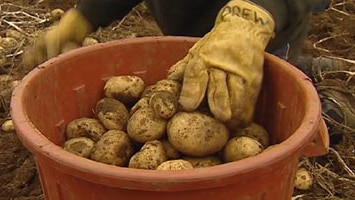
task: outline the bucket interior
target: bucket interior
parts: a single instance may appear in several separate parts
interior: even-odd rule
[[[29,120],[38,131],[56,145],[62,145],[65,140],[65,128],[68,122],[76,118],[93,116],[92,109],[97,101],[103,97],[103,87],[105,82],[110,76],[119,75],[138,75],[145,80],[147,86],[165,77],[170,66],[185,56],[188,50],[193,44],[194,39],[166,40],[149,39],[151,40],[140,40],[127,43],[119,41],[95,45],[95,47],[86,47],[68,54],[61,55],[45,63],[43,69],[39,68],[34,71],[30,81],[27,85],[23,98],[25,105],[25,112]],[[301,124],[308,106],[306,99],[306,91],[296,84],[296,77],[291,75],[282,62],[270,55],[266,55],[263,84],[258,101],[254,120],[265,127],[270,134],[272,144],[280,143],[292,135]]]

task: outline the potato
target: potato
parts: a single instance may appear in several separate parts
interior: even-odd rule
[[[94,39],[96,38],[91,37],[87,37],[89,36],[85,37],[82,43],[82,46],[88,46],[99,43],[98,40]]]
[[[177,111],[178,107],[178,99],[175,95],[170,92],[164,91],[158,91],[153,93],[149,101],[150,106],[153,108],[155,114],[160,117],[167,119],[171,118]]]
[[[145,97],[144,97],[140,99],[133,105],[133,106],[130,110],[130,116],[134,114],[135,112],[141,108],[144,108],[149,107],[149,99]]]
[[[251,137],[255,139],[262,144],[264,148],[267,148],[270,144],[269,140],[270,141],[268,132],[261,126],[255,123],[251,123],[250,125],[244,128],[238,129],[235,132],[234,137],[237,136],[246,136]]]
[[[25,35],[20,32],[16,30],[11,29],[7,29],[5,33],[6,37],[10,38],[14,38],[16,40],[20,40],[24,39]]]
[[[10,132],[15,131],[14,125],[12,120],[10,119],[11,120],[7,120],[4,122],[3,123],[1,127],[4,132]]]
[[[235,137],[229,140],[228,141],[223,150],[223,158],[224,162],[231,162],[236,161],[253,156],[257,155],[263,151],[263,146],[255,139],[245,136],[241,136],[239,137]]]
[[[181,84],[178,82],[174,80],[165,79],[161,79],[163,80],[158,81],[155,85],[153,89],[154,92],[161,91],[166,91],[172,93],[177,98],[179,97],[181,89]]]
[[[186,155],[191,156],[202,157],[210,155],[215,153],[221,150],[224,146],[228,140],[229,134],[228,130],[224,124],[214,118],[204,114],[197,112],[177,112],[169,121],[167,127],[167,131],[168,139],[172,146],[180,152]]]
[[[160,141],[162,142],[162,143],[165,151],[168,158],[169,159],[176,159],[181,157],[181,153],[174,148],[167,139],[164,139]]]
[[[4,67],[7,63],[8,60],[6,56],[6,52],[4,48],[0,46],[0,67]]]
[[[6,74],[1,74],[0,77],[0,91],[3,90],[4,90],[10,87],[13,89],[16,85],[14,85],[14,77],[10,75]]]
[[[88,118],[85,117],[81,118],[75,119],[68,123],[68,124],[66,128],[66,140],[79,137],[87,137],[91,139],[95,142],[99,140],[102,135],[106,130],[102,124],[97,119],[93,118]]]
[[[94,147],[94,142],[90,139],[86,137],[80,137],[76,138],[73,138],[66,141],[65,142],[63,146],[64,150],[65,150],[76,155],[87,158],[89,157]]]
[[[103,98],[98,101],[97,102],[95,108],[95,114],[97,118],[103,125],[106,129],[110,130],[114,129],[121,130],[125,131],[129,117],[129,112],[128,110],[123,103],[115,99],[111,98]]]
[[[19,84],[20,81],[16,80],[10,80],[13,78],[6,80],[6,76],[10,76],[11,75],[2,74],[4,75],[0,75],[0,96],[4,99],[10,99],[13,91],[15,87]],[[6,106],[6,101],[1,104],[0,107],[2,106]]]
[[[295,187],[296,188],[300,190],[309,190],[313,183],[313,179],[311,174],[307,169],[300,167],[296,172],[294,185]]]
[[[145,98],[149,99],[154,92],[155,85],[150,85],[146,87],[145,88],[142,93],[141,96],[141,98]]]
[[[169,160],[162,163],[155,169],[158,170],[180,170],[189,169],[193,169],[193,167],[191,163],[185,160],[179,159],[177,160]]]
[[[200,168],[209,167],[217,165],[222,164],[222,160],[219,157],[215,156],[208,156],[204,157],[182,157],[182,159],[190,162],[194,168]]]
[[[166,128],[167,120],[156,116],[152,108],[148,107],[144,108],[142,108],[138,110],[132,115],[128,121],[127,126],[127,132],[131,139],[137,142],[141,143],[145,143],[146,141],[159,139],[163,137],[164,136],[166,132]]]
[[[47,16],[49,21],[53,21],[52,22],[60,20],[61,18],[64,14],[65,13],[64,10],[60,9],[61,8],[57,8],[52,10],[47,14]]]
[[[152,170],[156,169],[159,165],[167,160],[167,157],[164,148],[162,144],[159,140],[150,140],[152,141],[147,141],[142,147],[140,151],[134,154],[131,158],[129,162],[129,168],[147,169],[151,169]]]
[[[114,98],[122,102],[126,105],[130,105],[135,103],[140,97],[145,87],[145,83],[144,83],[143,79],[137,76],[125,75],[121,75],[123,76],[116,76],[112,77],[106,81],[104,88],[104,93],[106,97],[109,97]]]
[[[130,158],[134,153],[134,149],[132,143],[130,139],[126,133],[120,130],[109,130],[102,135],[100,139],[96,144],[93,151],[90,156],[92,160],[108,164],[120,166],[127,166]]]
[[[4,48],[6,52],[10,52],[15,49],[19,45],[18,41],[14,38],[10,37],[5,37],[0,40],[0,46]]]

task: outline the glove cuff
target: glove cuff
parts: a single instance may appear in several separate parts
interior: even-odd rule
[[[77,9],[73,8],[68,11],[67,11],[63,17],[60,21],[58,26],[59,32],[61,35],[61,40],[64,41],[71,41],[78,44],[81,44],[85,37],[87,35],[92,32],[92,28],[90,24],[86,18],[85,18]]]

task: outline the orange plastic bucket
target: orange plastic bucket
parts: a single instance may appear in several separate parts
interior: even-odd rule
[[[24,146],[34,154],[45,197],[48,200],[102,200],[121,199],[138,200],[147,199],[191,200],[202,199],[207,200],[255,199],[283,200],[292,197],[294,176],[301,155],[314,156],[325,154],[328,148],[328,134],[324,122],[321,118],[321,109],[317,94],[310,80],[297,69],[276,57],[266,54],[265,65],[265,76],[256,114],[256,121],[262,124],[272,136],[272,143],[279,145],[254,157],[231,163],[206,168],[178,171],[159,171],[123,168],[104,164],[79,157],[65,151],[61,147],[65,139],[64,132],[67,123],[77,117],[92,116],[92,109],[97,100],[102,97],[105,80],[114,75],[133,74],[141,76],[149,85],[165,77],[168,68],[174,63],[185,56],[197,38],[175,37],[146,37],[148,38],[126,39],[82,48],[54,58],[39,66],[27,75],[13,93],[11,104],[11,113],[17,133]]]

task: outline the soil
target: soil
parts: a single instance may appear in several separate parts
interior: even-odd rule
[[[332,141],[331,149],[328,155],[315,158],[302,158],[300,165],[306,168],[311,172],[314,179],[314,183],[311,189],[303,191],[295,189],[294,199],[355,199],[355,176],[353,172],[355,168],[355,145],[354,132],[347,129],[337,129],[337,141]],[[314,56],[331,56],[341,60],[347,59],[349,65],[354,63],[355,55],[355,2],[351,0],[333,0],[332,6],[324,12],[314,15],[310,32],[304,46],[304,52]],[[37,19],[45,19],[46,13],[55,8],[66,10],[76,5],[74,0],[64,0],[60,1],[50,0],[2,0],[0,11],[0,36],[4,37],[6,29],[19,29],[28,36],[7,54],[10,61],[4,66],[0,68],[0,74],[7,74],[16,80],[20,80],[27,72],[23,70],[20,58],[22,51],[29,43],[29,39],[34,36],[35,31],[40,31],[50,26],[52,23]],[[22,145],[18,139],[15,131],[0,131],[0,200],[38,200],[43,198],[40,182],[33,156]],[[132,10],[123,20],[115,22],[109,26],[98,30],[92,36],[102,42],[123,38],[162,35],[146,7],[142,4]],[[9,111],[9,104],[11,100],[11,86],[7,80],[0,84],[0,124],[11,118]],[[334,125],[328,122],[329,128]]]

